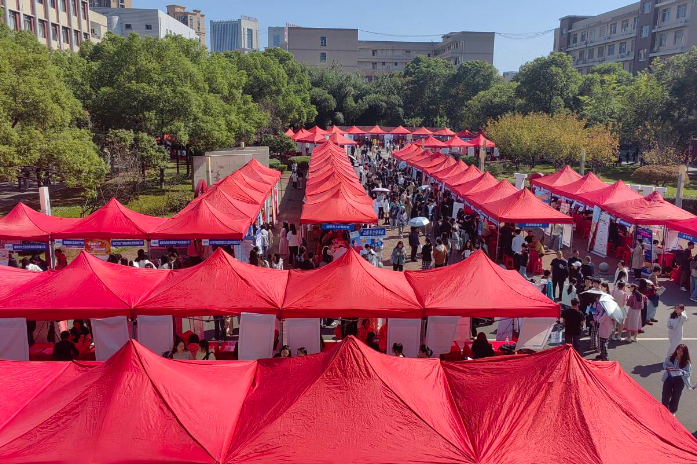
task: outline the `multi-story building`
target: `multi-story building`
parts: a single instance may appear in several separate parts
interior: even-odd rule
[[[510,82],[517,76],[519,72],[517,71],[506,71],[501,74],[506,82]]]
[[[240,19],[234,20],[210,21],[211,51],[216,52],[220,52],[237,50],[247,52],[260,49],[259,40],[259,24],[257,19],[243,15]]]
[[[90,10],[88,2],[84,0],[47,0],[40,2],[36,0],[0,0],[1,20],[13,30],[22,30],[32,32],[40,43],[44,44],[53,49],[61,49],[77,51],[83,41],[101,41],[102,33],[93,36],[92,31],[101,31],[106,24],[106,18],[100,14]]]
[[[595,16],[567,16],[560,19],[560,27],[555,30],[554,43],[554,50],[567,53],[573,58],[574,67],[584,74],[599,63],[618,62],[628,71],[635,73],[647,69],[654,58],[674,55],[686,52],[692,46],[697,45],[697,23],[691,21],[692,14],[696,7],[696,0],[645,0]]]
[[[90,0],[90,7],[113,8],[132,8],[132,0]]]
[[[444,35],[439,42],[368,41],[358,40],[358,29],[319,28],[308,28],[291,25],[284,27],[269,27],[269,46],[279,46],[294,54],[296,60],[313,66],[338,64],[346,71],[358,70],[370,81],[375,75],[404,70],[405,66],[416,56],[437,57],[450,61],[457,66],[465,61],[482,60],[493,64],[494,43],[495,33],[467,32],[455,32]]]
[[[186,7],[178,5],[167,5],[167,14],[193,29],[196,33],[199,40],[202,45],[206,46],[206,34],[205,15],[201,13],[201,10],[197,9],[190,11],[186,11]]]
[[[127,36],[132,33],[149,37],[162,38],[168,35],[180,35],[186,38],[199,40],[196,33],[192,28],[187,26],[160,10],[156,9],[95,8],[96,11],[106,16],[108,31],[121,36]]]

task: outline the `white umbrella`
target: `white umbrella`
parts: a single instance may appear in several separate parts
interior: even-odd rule
[[[604,294],[600,296],[600,304],[608,315],[617,322],[621,323],[626,316],[622,308],[621,309],[612,296],[608,294]]]
[[[423,227],[429,224],[430,222],[428,218],[422,217],[416,217],[411,219],[410,220],[408,224],[408,225],[412,227]]]
[[[423,185],[419,187],[418,186],[417,190],[426,190],[432,188],[428,185]]]
[[[377,187],[379,188],[375,188],[371,191],[376,192],[389,192],[390,190],[385,188]]]

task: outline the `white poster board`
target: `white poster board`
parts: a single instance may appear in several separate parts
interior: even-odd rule
[[[118,351],[128,342],[129,338],[128,322],[126,316],[117,316],[113,317],[100,319],[91,319],[92,330],[95,347],[96,361],[105,361]]]
[[[174,335],[173,320],[172,316],[138,316],[137,321],[137,339],[142,345],[159,355],[169,350],[173,347]]]
[[[516,189],[521,190],[525,187],[525,181],[528,176],[528,174],[515,172],[517,173],[514,173],[515,181],[515,185]]]
[[[2,318],[0,321],[0,359],[5,360],[29,361],[29,351],[26,318]]]
[[[464,208],[464,203],[456,202],[456,200],[453,204],[453,209],[452,218],[458,219],[457,218],[457,216],[458,212]]]
[[[432,350],[434,355],[446,354],[451,351],[452,344],[455,338],[460,318],[459,316],[433,316],[428,318],[427,324],[426,345]]]
[[[299,347],[304,347],[308,354],[315,354],[321,352],[320,339],[321,335],[320,328],[320,318],[291,318],[284,321],[284,330],[287,334],[286,344],[290,346],[292,356],[294,356]]]
[[[609,236],[610,216],[608,213],[603,211],[600,215],[596,228],[596,232],[593,250],[592,250],[594,254],[604,257],[607,257],[607,248]]]
[[[668,229],[666,235],[665,242],[665,246],[666,250],[673,250],[677,248],[679,242],[678,231],[670,229]]]
[[[468,147],[467,150],[467,156],[475,156],[475,148],[473,147]]]
[[[573,225],[571,224],[564,224],[563,226],[562,241],[562,246],[570,248],[571,246],[572,233],[573,229]]]
[[[511,318],[503,318],[498,321],[496,337],[496,341],[504,341],[508,338],[510,341],[513,337],[514,323],[515,319]]]
[[[547,341],[556,322],[557,318],[525,318],[521,326],[519,337],[516,347],[517,350],[525,348],[533,350],[542,350],[547,342]]]
[[[389,319],[387,333],[387,354],[392,354],[392,347],[394,343],[401,343],[403,347],[403,353],[405,357],[417,357],[420,343],[421,323],[421,319]]]
[[[263,358],[268,358],[272,357],[275,325],[276,319],[274,315],[246,313],[242,313],[240,319],[238,360],[255,360]]]
[[[460,317],[457,328],[455,338],[454,340],[462,347],[465,341],[471,341],[471,318],[467,317]]]

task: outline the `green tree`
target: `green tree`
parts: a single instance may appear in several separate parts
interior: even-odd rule
[[[97,152],[87,127],[87,116],[81,105],[61,79],[61,70],[51,62],[48,49],[37,42],[33,35],[25,32],[14,32],[0,24],[0,178],[15,179],[23,168],[28,168],[40,185],[52,180],[62,179],[69,186],[83,188],[90,192],[103,178],[107,169]]]
[[[400,72],[391,73],[375,76],[372,81],[368,84],[367,93],[363,98],[365,102],[365,109],[359,118],[358,123],[364,125],[380,124],[381,125],[396,126],[404,124],[404,80]]]
[[[481,92],[488,90],[493,86],[505,82],[493,65],[484,61],[466,61],[460,65],[455,73],[446,84],[444,90],[447,116],[453,125],[463,122],[466,104]]]
[[[625,91],[622,105],[624,109],[620,119],[620,130],[621,138],[625,143],[638,145],[646,150],[658,141],[660,144],[673,143],[673,132],[672,121],[663,117],[667,111],[669,99],[668,93],[664,87],[658,80],[655,75],[648,72],[641,72],[635,78],[632,83]]]
[[[480,92],[471,99],[465,106],[462,117],[463,126],[474,131],[483,128],[489,120],[498,118],[503,115],[514,111],[518,105],[518,100],[516,96],[516,91],[518,84],[514,82],[501,82],[484,91]]]
[[[554,52],[546,57],[540,57],[522,66],[515,80],[520,84],[517,88],[517,95],[521,100],[520,110],[525,113],[534,112],[541,112],[551,114],[558,113],[566,109],[573,109],[582,79],[581,75],[572,66],[572,58],[564,53]]]
[[[334,65],[327,67],[316,67],[308,70],[313,88],[311,92],[311,101],[316,108],[318,114],[315,120],[316,124],[325,127],[329,125],[356,124],[358,119],[368,106],[368,102],[364,99],[369,93],[367,84],[361,75],[343,72],[340,67]]]
[[[442,124],[447,122],[446,87],[456,73],[456,68],[451,62],[437,58],[429,58],[418,56],[406,65],[404,73],[405,84],[404,91],[404,106],[406,117],[411,118],[419,118],[424,125],[435,126],[437,121]]]
[[[291,152],[295,152],[297,147],[294,141],[283,133],[275,135],[267,135],[261,140],[262,145],[268,146],[271,153],[276,154],[282,154]]]
[[[584,76],[579,91],[579,115],[587,120],[589,124],[611,124],[618,127],[625,111],[625,96],[628,88],[632,82],[632,76],[618,63],[600,64],[593,68],[590,73]]]

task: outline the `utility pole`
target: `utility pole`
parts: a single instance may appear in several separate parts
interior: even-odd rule
[[[484,146],[480,147],[479,156],[479,168],[483,173],[485,168],[486,152],[486,146],[487,144],[485,140],[484,142]]]
[[[679,168],[679,174],[676,192],[676,196],[675,205],[682,208],[683,192],[684,186],[687,175],[687,165],[680,165]]]
[[[586,154],[586,150],[584,147],[582,150],[581,148],[580,165],[580,174],[583,176],[585,173],[585,166]]]

